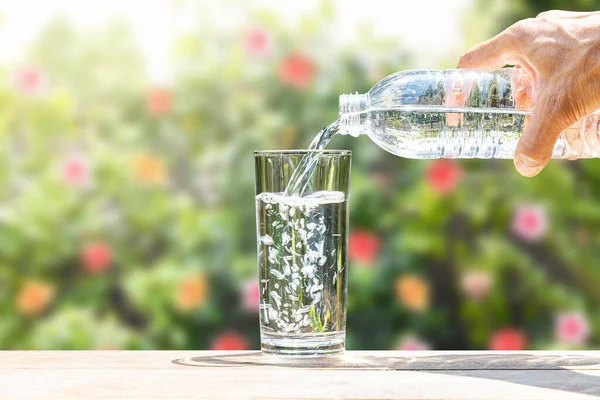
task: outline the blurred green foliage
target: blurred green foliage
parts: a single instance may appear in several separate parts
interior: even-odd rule
[[[388,74],[411,67],[411,57],[400,44],[365,36],[350,48],[340,48],[327,24],[335,11],[325,2],[317,13],[300,17],[294,27],[266,11],[248,11],[244,25],[228,31],[204,20],[202,9],[197,9],[195,29],[180,36],[173,49],[174,82],[157,86],[145,76],[141,56],[126,24],[117,22],[100,31],[80,31],[60,17],[46,27],[29,51],[32,68],[16,73],[6,66],[1,72],[6,84],[0,88],[0,310],[0,348],[85,349],[89,348],[170,349],[259,347],[258,314],[252,299],[252,286],[256,279],[253,150],[306,147],[316,132],[337,117],[338,94],[365,90]],[[553,162],[537,179],[518,177],[510,161],[472,160],[449,165],[396,158],[369,142],[368,138],[337,137],[331,147],[353,149],[350,226],[356,231],[369,233],[378,251],[351,262],[348,319],[348,349],[379,349],[401,346],[405,337],[419,338],[421,345],[444,349],[484,349],[503,328],[512,327],[527,337],[527,347],[593,346],[599,340],[600,269],[595,268],[600,248],[600,162]],[[591,331],[580,340],[562,343],[554,325],[562,313],[577,315]],[[541,210],[532,223],[542,223],[533,239],[513,225],[519,222],[519,209]],[[545,5],[526,0],[518,16],[537,12]],[[353,235],[350,246],[360,253],[362,244]],[[508,13],[496,17],[505,25],[515,15]],[[478,286],[469,280],[475,270],[481,278]],[[439,180],[450,180],[448,189],[440,190]]]
[[[552,10],[559,10],[585,12],[596,11],[600,10],[600,1],[596,0],[503,0],[499,1],[485,0],[475,0],[473,6],[473,14],[466,22],[467,25],[477,26],[483,36],[493,36],[519,20],[535,17],[542,12]],[[471,37],[480,35],[472,34],[470,39],[481,40],[479,37]]]

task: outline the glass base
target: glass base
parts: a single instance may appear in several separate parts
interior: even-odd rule
[[[331,334],[316,334],[308,336],[298,337],[284,337],[267,333],[261,334],[261,347],[264,354],[289,355],[313,356],[339,354],[345,351],[345,333],[337,333]]]

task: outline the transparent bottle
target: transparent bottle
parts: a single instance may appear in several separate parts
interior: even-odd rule
[[[494,71],[462,69],[458,70],[414,70],[398,72],[383,79],[366,94],[340,95],[339,133],[355,136],[366,134],[380,147],[396,155],[408,158],[513,158],[517,143],[533,107],[533,85],[528,75],[520,69],[506,69]],[[553,152],[553,158],[588,158],[600,156],[599,116],[597,111],[561,133]]]

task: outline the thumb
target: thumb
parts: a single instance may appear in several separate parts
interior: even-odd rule
[[[507,30],[494,37],[470,49],[461,56],[457,68],[475,68],[498,69],[507,64],[507,60],[514,56],[518,47],[515,42],[514,36],[509,34]]]
[[[515,153],[514,164],[517,170],[521,175],[531,177],[536,175],[547,165],[551,158],[556,142],[562,131],[576,121],[569,121],[562,117],[565,113],[561,111],[560,105],[557,103],[557,99],[549,96],[540,96],[535,106],[534,111],[531,117],[526,117],[524,134],[519,139]]]

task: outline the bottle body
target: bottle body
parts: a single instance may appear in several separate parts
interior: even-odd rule
[[[366,134],[379,146],[396,155],[408,158],[513,158],[516,146],[533,108],[533,86],[528,76],[516,68],[496,71],[458,70],[421,70],[400,72],[383,79],[366,94],[340,96],[340,133],[353,135]],[[600,156],[599,114],[592,114],[562,133],[554,149],[553,157],[574,159]]]

